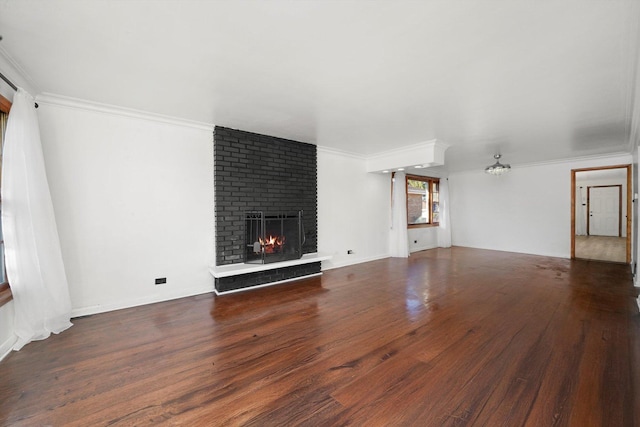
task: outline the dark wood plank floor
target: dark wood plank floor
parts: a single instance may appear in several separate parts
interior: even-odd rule
[[[315,425],[420,426],[638,426],[640,382],[640,332],[638,311],[628,265],[569,260],[463,248],[429,250],[412,255],[409,260],[388,259],[325,272],[320,278],[223,297],[206,295],[76,319],[74,327],[45,341],[32,343],[0,362],[0,424],[13,426],[176,425],[243,425],[266,426]]]

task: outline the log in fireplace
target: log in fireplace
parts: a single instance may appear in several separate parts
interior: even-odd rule
[[[303,211],[291,213],[266,214],[262,211],[252,211],[246,213],[245,220],[245,247],[245,263],[263,264],[298,259],[302,257],[302,246],[304,242],[304,237],[302,217]]]

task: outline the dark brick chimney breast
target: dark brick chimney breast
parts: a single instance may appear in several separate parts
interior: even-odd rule
[[[305,234],[305,242],[302,249],[303,254],[317,252],[317,146],[310,144],[217,126],[214,130],[214,174],[216,242],[216,265],[220,266],[244,262],[245,213],[249,211],[259,211],[279,213],[303,210],[303,223]],[[273,277],[265,280],[252,275],[251,280],[253,285],[272,281]],[[301,266],[305,273],[311,268],[320,272],[320,263],[316,266]],[[298,277],[295,272],[284,271],[283,276],[292,276],[284,278]],[[243,280],[238,277],[233,279],[234,283]],[[272,276],[274,271],[265,273]],[[240,284],[232,287],[244,287]]]

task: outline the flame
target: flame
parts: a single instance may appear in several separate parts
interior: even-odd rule
[[[259,242],[263,249],[265,253],[271,253],[280,252],[285,242],[285,236],[273,236],[271,235],[265,239],[259,238]]]

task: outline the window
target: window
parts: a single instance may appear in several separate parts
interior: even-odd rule
[[[429,226],[434,226],[439,224],[439,179],[420,176],[406,175],[407,185],[407,222],[409,228]]]
[[[1,226],[0,224],[0,307],[12,299],[12,296],[6,275],[4,256],[4,243]],[[4,141],[4,136],[6,128],[8,115],[11,105],[10,101],[0,95],[0,176],[1,178],[2,162],[2,152]],[[2,208],[2,202],[0,198],[0,213]]]

